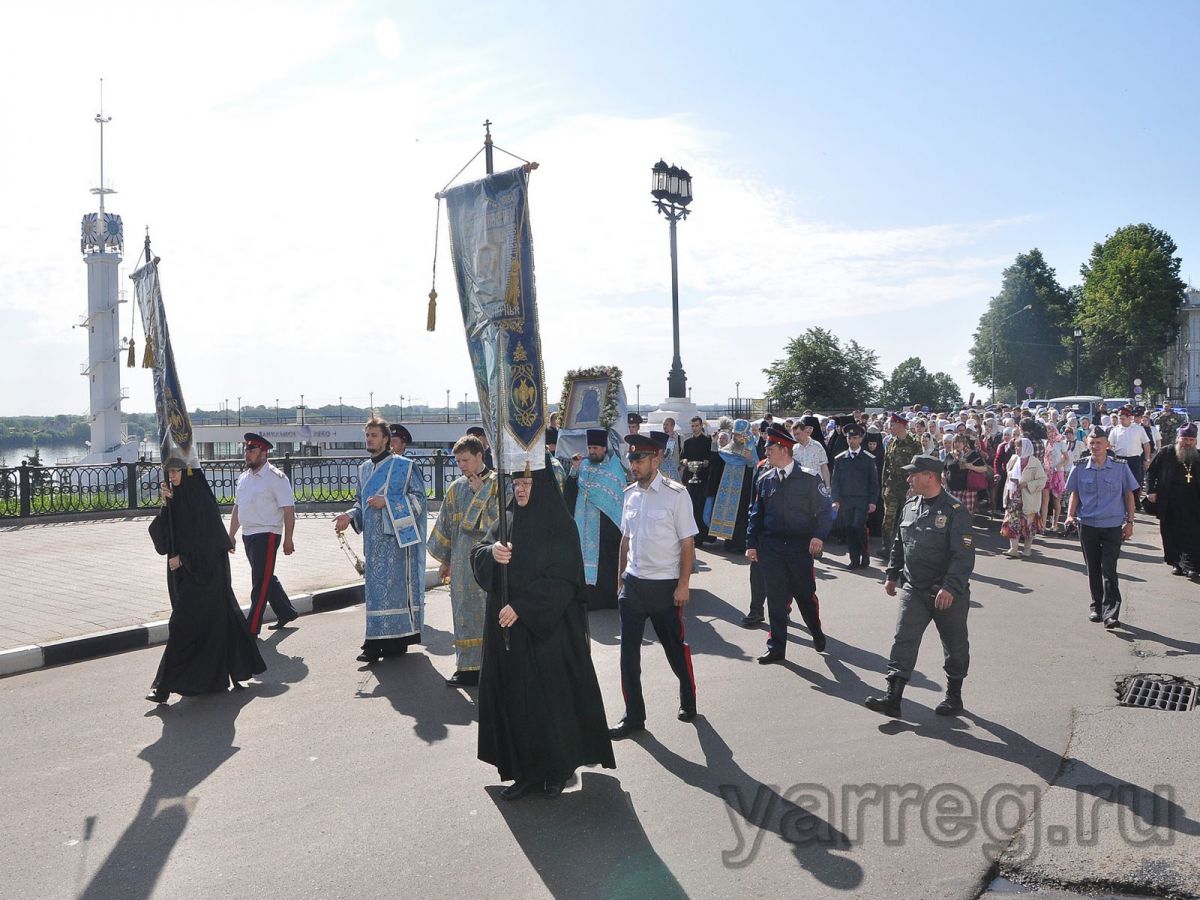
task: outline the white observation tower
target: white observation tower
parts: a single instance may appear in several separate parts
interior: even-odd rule
[[[81,325],[87,329],[89,337],[89,358],[80,371],[89,381],[91,446],[86,462],[109,462],[115,459],[125,442],[121,418],[122,391],[120,377],[118,265],[122,262],[123,242],[123,226],[120,216],[105,210],[105,196],[116,192],[104,185],[104,126],[112,119],[104,117],[102,111],[93,120],[100,126],[100,185],[90,191],[99,197],[99,212],[84,214],[82,221],[81,249],[88,272],[88,313]]]

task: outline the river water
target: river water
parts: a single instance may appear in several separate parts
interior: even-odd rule
[[[87,451],[84,447],[72,445],[39,445],[41,460],[44,465],[53,465],[61,459],[81,458]],[[17,448],[0,448],[0,467],[15,467],[20,465],[23,460],[33,453],[33,447],[21,447]]]

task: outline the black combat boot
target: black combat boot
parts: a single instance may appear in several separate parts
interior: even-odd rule
[[[943,701],[939,703],[935,709],[936,714],[944,716],[956,716],[962,713],[964,709],[961,692],[963,679],[949,678],[947,684],[946,692]]]
[[[897,676],[888,677],[888,689],[886,697],[870,697],[865,700],[865,705],[870,709],[893,718],[901,718],[901,700],[907,681]]]

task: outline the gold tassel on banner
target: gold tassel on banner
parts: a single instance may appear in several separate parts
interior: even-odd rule
[[[437,194],[437,210],[435,218],[435,237],[432,268],[432,280],[427,311],[427,323],[426,327],[428,332],[434,332],[436,325],[436,301],[437,297],[436,286],[436,274],[438,243],[438,238],[440,227],[441,194]]]
[[[142,364],[142,368],[154,368],[154,357],[151,344],[147,339],[145,347]]]
[[[127,367],[132,368],[136,366],[135,357],[135,342],[131,337],[128,342]]]

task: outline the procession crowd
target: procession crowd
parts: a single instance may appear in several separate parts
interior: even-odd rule
[[[713,544],[749,559],[744,628],[768,627],[763,665],[785,660],[791,607],[797,606],[816,653],[827,651],[814,570],[828,540],[846,543],[849,569],[868,568],[874,555],[884,562],[883,590],[900,598],[885,695],[866,699],[869,708],[896,718],[926,628],[935,624],[943,647],[947,687],[938,715],[959,715],[969,663],[968,615],[977,513],[997,519],[1011,559],[1030,559],[1037,534],[1077,533],[1088,573],[1091,621],[1118,628],[1121,602],[1116,566],[1139,502],[1160,518],[1165,560],[1180,576],[1200,572],[1200,488],[1195,427],[1167,411],[1152,421],[1145,410],[1125,407],[1095,423],[1067,411],[973,406],[944,413],[916,407],[898,412],[820,416],[808,410],[792,420],[690,419],[687,435],[670,418],[646,433],[639,415],[630,414],[623,449],[611,427],[566,434],[551,417],[544,467],[519,472],[501,487],[483,428],[472,428],[452,447],[461,474],[450,486],[431,530],[427,529],[425,485],[418,464],[404,455],[412,435],[375,417],[363,427],[369,456],[359,468],[356,503],[332,523],[339,536],[349,527],[363,535],[366,629],[358,661],[370,667],[422,643],[426,552],[438,561],[450,588],[456,668],[447,686],[479,689],[479,758],[498,767],[508,800],[536,791],[555,796],[580,765],[615,765],[611,743],[643,731],[647,715],[640,682],[644,625],[651,623],[679,685],[678,719],[687,723],[697,714],[695,676],[684,615],[697,545]],[[274,572],[277,549],[293,553],[294,500],[286,476],[268,462],[269,441],[247,433],[244,471],[228,530],[201,470],[173,466],[151,533],[157,550],[167,557],[172,610],[170,636],[148,700],[226,690],[265,670],[256,642],[269,603],[281,629],[298,616]],[[619,609],[623,717],[609,728],[591,656],[587,611],[604,607]],[[230,584],[229,563],[240,528],[254,578],[250,616],[244,617]]]

